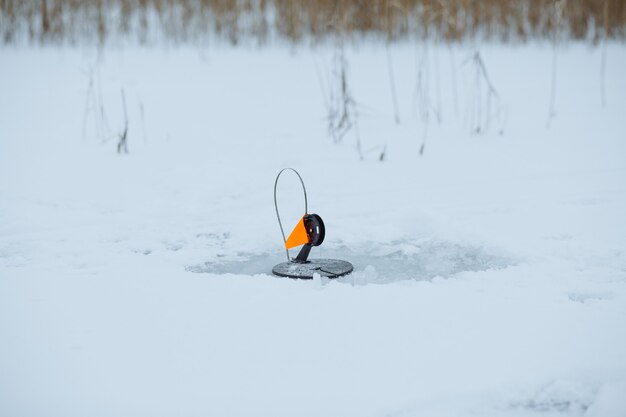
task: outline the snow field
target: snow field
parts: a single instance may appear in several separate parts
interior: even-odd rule
[[[471,93],[471,72],[464,61],[474,50],[468,45],[429,47],[431,102],[440,104],[442,124],[432,118],[423,158],[418,156],[423,126],[413,111],[415,79],[415,45],[398,45],[392,51],[402,124],[394,123],[384,47],[365,44],[348,50],[350,82],[360,109],[359,129],[366,159],[359,162],[352,131],[336,146],[327,138],[319,76],[327,77],[333,50],[328,46],[312,49],[111,49],[98,60],[91,51],[62,48],[0,49],[0,298],[0,416],[264,415],[357,416],[623,416],[626,412],[626,334],[622,328],[626,311],[626,166],[623,118],[626,94],[624,45],[608,45],[607,108],[600,108],[599,51],[574,43],[558,53],[557,115],[547,130],[551,51],[545,44],[516,46],[484,45],[480,50],[493,83],[507,108],[503,136],[494,128],[481,135],[471,135],[464,119]],[[335,280],[296,281],[269,276],[272,265],[285,259],[271,197],[275,174],[286,165],[299,169],[307,186],[310,211],[322,215],[327,227],[327,241],[311,255],[343,258],[355,264],[354,274]],[[129,155],[115,155],[115,138],[100,144],[88,102],[90,66],[97,73],[111,131],[117,133],[123,124],[119,90],[124,87],[129,109]],[[303,210],[297,178],[286,176],[280,183],[279,203],[288,230]],[[457,114],[450,80],[457,71]],[[379,163],[377,149],[387,143],[387,161]],[[144,105],[145,135],[141,125],[140,102]]]

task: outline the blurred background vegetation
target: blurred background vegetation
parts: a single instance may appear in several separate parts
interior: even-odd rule
[[[176,43],[220,39],[234,44],[244,41],[263,43],[279,40],[290,42],[316,42],[331,38],[352,39],[372,38],[387,41],[411,38],[429,38],[453,41],[468,39],[488,39],[513,42],[521,42],[532,39],[551,39],[556,36],[595,42],[603,38],[624,39],[626,34],[626,0],[0,0],[0,33],[5,44],[20,43],[104,43],[110,40],[133,40],[147,44],[165,40]]]

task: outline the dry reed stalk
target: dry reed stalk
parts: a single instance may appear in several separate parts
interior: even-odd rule
[[[437,36],[446,41],[454,41],[465,38],[484,38],[504,40],[538,38],[551,39],[557,24],[551,16],[549,0],[92,0],[0,0],[0,21],[2,25],[2,40],[7,43],[22,40],[39,41],[96,40],[101,43],[110,35],[145,37],[148,25],[154,25],[166,38],[176,42],[189,42],[211,34],[234,43],[247,38],[256,38],[262,43],[271,33],[293,42],[328,39],[335,35],[332,25],[337,16],[348,17],[344,30],[347,39],[358,38],[365,34],[391,41],[409,37],[430,37]],[[624,39],[626,35],[626,2],[622,0],[569,0],[563,8],[559,26],[573,39],[598,39],[606,35],[608,39]]]
[[[470,89],[468,96],[468,102],[467,113],[469,120],[470,132],[474,134],[480,134],[489,131],[492,121],[496,120],[500,124],[499,129],[499,134],[503,134],[505,119],[505,107],[501,99],[488,74],[486,66],[479,51],[475,51],[471,58],[467,59],[464,64],[470,63],[474,78],[474,82]]]
[[[608,7],[609,3],[608,0],[604,0],[603,13],[603,40],[601,60],[601,70],[600,78],[601,86],[600,84],[601,94],[601,103],[603,108],[606,107],[605,77],[606,67],[607,40],[608,36],[608,22],[609,18]]]
[[[552,46],[553,50],[552,63],[551,88],[549,109],[546,127],[549,128],[553,119],[555,118],[556,114],[555,102],[556,98],[557,68],[557,52],[559,44],[561,27],[563,15],[563,12],[567,3],[567,0],[556,0],[554,3],[554,13],[552,17],[553,21],[553,33]]]
[[[117,146],[117,153],[119,154],[123,153],[128,154],[127,140],[128,128],[128,117],[127,113],[125,93],[122,87],[121,92],[123,109],[124,119],[124,127],[123,131],[119,135],[119,140]]]

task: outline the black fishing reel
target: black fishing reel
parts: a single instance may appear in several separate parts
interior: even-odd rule
[[[303,217],[303,223],[308,239],[309,243],[304,244],[298,255],[294,261],[301,263],[306,263],[311,249],[314,246],[319,246],[323,242],[325,235],[325,227],[323,221],[319,215],[315,214],[308,214]]]
[[[353,267],[349,262],[332,259],[308,259],[312,247],[321,245],[325,237],[325,226],[321,217],[316,214],[308,214],[306,190],[303,181],[298,172],[291,168],[285,168],[277,175],[274,188],[274,198],[277,217],[283,238],[288,261],[274,266],[272,271],[275,275],[294,278],[312,279],[314,274],[331,278],[335,278],[348,274],[353,271]],[[286,170],[290,170],[296,173],[302,185],[305,201],[305,212],[287,239],[285,236],[277,205],[276,191],[279,177]],[[303,245],[303,246],[296,258],[292,259],[289,254],[289,249]]]

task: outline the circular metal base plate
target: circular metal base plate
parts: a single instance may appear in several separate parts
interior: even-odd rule
[[[330,278],[336,278],[348,274],[353,271],[353,265],[346,261],[333,259],[311,259],[304,263],[293,262],[295,261],[281,263],[273,267],[272,271],[274,275],[285,277],[307,279],[312,279],[314,274]]]

